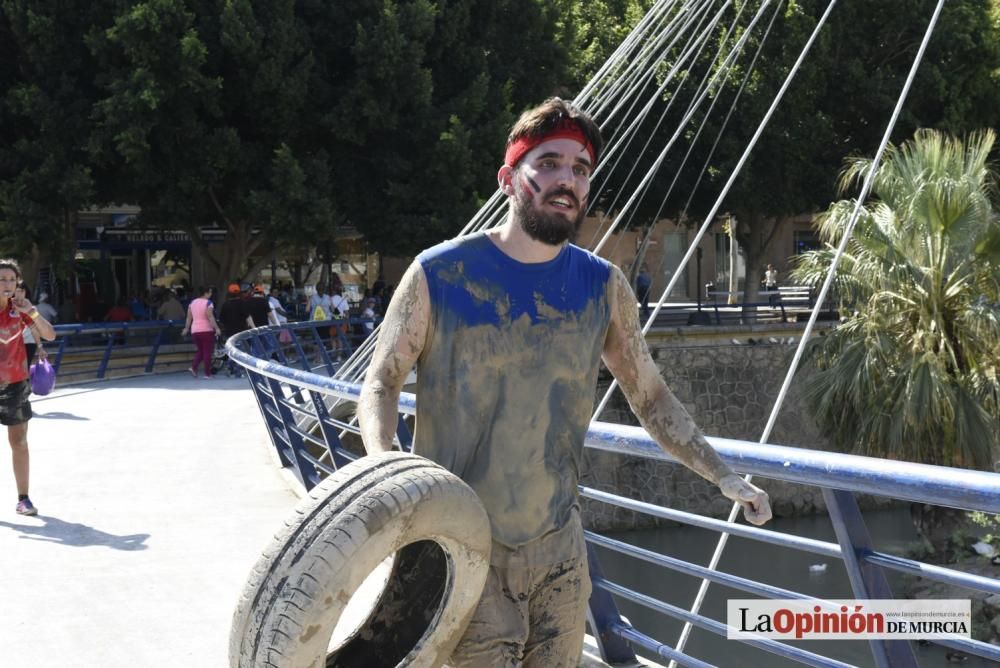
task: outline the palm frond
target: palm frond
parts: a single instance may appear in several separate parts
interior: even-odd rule
[[[812,349],[808,361],[814,373],[804,387],[806,398],[823,428],[843,447],[868,454],[963,466],[986,466],[997,448],[1000,351],[1000,223],[994,205],[997,180],[987,161],[996,137],[990,130],[970,134],[964,141],[932,130],[919,130],[910,142],[890,147],[873,180],[872,199],[860,208],[858,220],[839,265],[835,283],[839,297],[852,307],[846,320]],[[832,204],[815,222],[825,248],[799,256],[792,279],[815,286],[824,280],[858,202],[846,198]],[[847,161],[838,185],[845,194],[871,174],[872,161],[856,157]]]

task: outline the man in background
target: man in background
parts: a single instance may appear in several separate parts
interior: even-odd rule
[[[273,314],[274,322],[271,324],[285,324],[288,320],[287,313],[285,310],[279,295],[279,290],[276,286],[272,286],[270,290],[270,295],[268,299],[269,306]]]
[[[636,291],[640,306],[643,318],[648,318],[650,311],[648,299],[652,284],[652,280],[648,270],[648,266],[643,262],[636,278]]]
[[[247,315],[247,325],[250,327],[264,327],[269,325],[270,306],[267,297],[265,296],[263,287],[259,285],[254,285],[252,292],[252,297],[245,302],[245,307]]]
[[[227,288],[227,296],[220,308],[219,315],[219,323],[223,332],[223,339],[227,340],[235,335],[248,329],[248,315],[246,307],[246,301],[238,283],[230,283]],[[227,371],[230,376],[242,374],[240,366],[229,360],[227,364]]]
[[[170,320],[183,321],[186,317],[186,312],[184,307],[171,290],[166,290],[164,296],[164,300],[157,311],[157,320]]]

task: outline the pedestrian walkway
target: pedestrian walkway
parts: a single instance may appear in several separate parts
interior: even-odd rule
[[[4,668],[122,668],[172,666],[215,668],[228,665],[227,646],[231,615],[249,569],[297,499],[275,464],[258,409],[245,379],[195,379],[186,373],[147,376],[62,388],[47,397],[33,397],[34,418],[29,429],[32,480],[31,495],[41,513],[36,518],[15,515],[16,493],[7,453],[0,460],[0,665]]]

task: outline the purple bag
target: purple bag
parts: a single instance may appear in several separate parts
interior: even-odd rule
[[[56,380],[56,374],[48,359],[44,358],[31,365],[29,370],[32,390],[33,393],[40,396],[48,395],[54,388]]]

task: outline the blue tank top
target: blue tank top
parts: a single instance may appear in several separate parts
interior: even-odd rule
[[[429,287],[431,314],[426,343],[418,363],[414,451],[446,467],[474,488],[490,516],[494,541],[514,549],[564,527],[578,507],[577,484],[583,445],[593,406],[600,360],[610,318],[608,289],[611,267],[603,258],[569,244],[551,262],[524,264],[507,256],[483,233],[436,245],[418,257]]]

